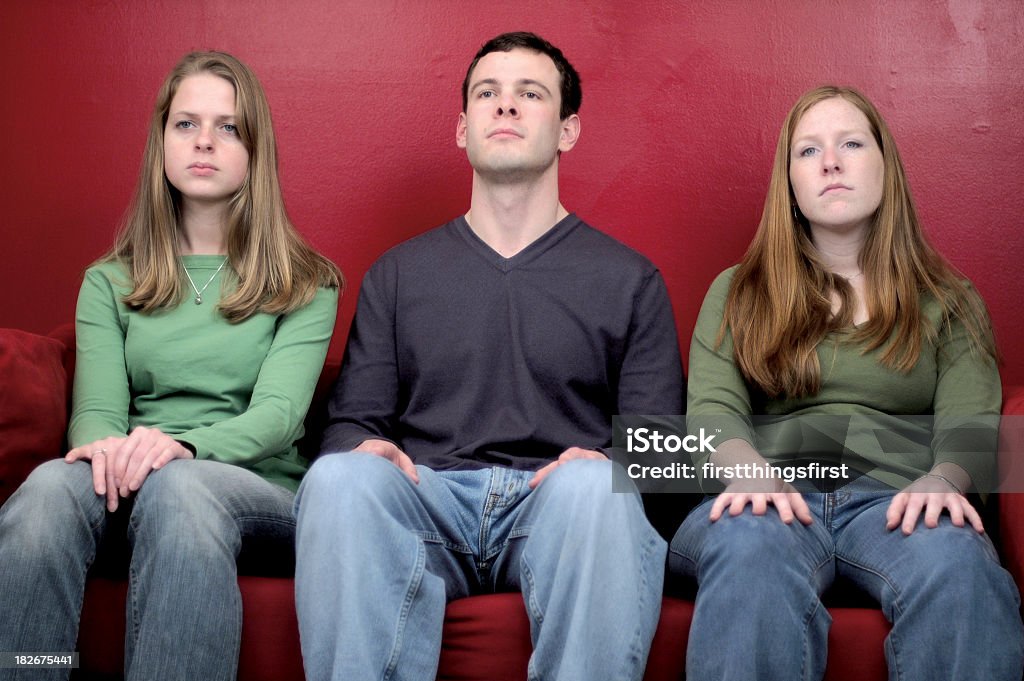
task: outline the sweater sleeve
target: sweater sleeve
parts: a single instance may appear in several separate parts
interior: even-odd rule
[[[973,348],[967,330],[959,320],[954,320],[941,328],[937,339],[936,384],[933,404],[935,420],[932,443],[934,464],[949,462],[957,464],[970,475],[974,489],[983,493],[993,491],[996,481],[996,455],[999,419],[1002,397],[1000,377],[994,360]]]
[[[192,445],[198,458],[246,466],[287,451],[302,434],[303,422],[325,359],[337,312],[338,289],[321,288],[310,303],[281,317],[278,321],[271,346],[261,366],[248,407],[243,413],[208,426],[192,429],[175,436],[179,440]]]
[[[682,413],[685,379],[680,356],[675,320],[665,284],[659,272],[654,271],[645,281],[636,298],[628,345],[620,370],[617,397],[617,411],[623,415],[677,415]]]
[[[395,442],[395,422],[398,413],[399,385],[395,317],[395,297],[396,275],[393,270],[394,266],[387,258],[381,258],[367,273],[363,281],[340,373],[328,405],[328,419],[321,445],[322,453],[348,452],[365,440],[372,438]]]
[[[739,438],[757,447],[751,422],[751,400],[747,385],[735,360],[731,334],[727,333],[719,346],[717,340],[724,313],[725,303],[734,269],[729,269],[719,275],[708,290],[698,317],[692,337],[689,358],[689,376],[687,400],[687,423],[689,432],[695,432],[701,428],[714,434],[717,443]],[[694,454],[694,463],[700,468],[709,457],[711,452]]]
[[[72,448],[110,437],[122,437],[127,434],[130,399],[129,383],[125,360],[125,332],[119,312],[119,293],[100,267],[87,270],[79,294],[76,313],[76,359],[71,418],[69,422],[68,441]]]

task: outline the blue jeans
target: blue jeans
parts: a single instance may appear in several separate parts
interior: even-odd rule
[[[990,540],[969,527],[957,528],[944,514],[937,528],[927,529],[921,520],[911,536],[885,529],[885,514],[895,491],[866,477],[834,492],[804,494],[815,521],[808,527],[797,521],[785,526],[772,506],[766,516],[753,516],[749,504],[741,515],[708,521],[711,499],[707,499],[688,516],[671,542],[668,562],[671,573],[696,577],[699,586],[687,653],[687,679],[819,680],[824,675],[830,617],[819,598],[837,576],[846,577],[874,598],[893,625],[884,645],[890,680],[913,681],[967,680],[1020,681],[1024,664],[1024,633],[1019,612],[1020,598],[1012,578],[1000,565]]]
[[[611,493],[611,462],[578,459],[558,467],[533,492],[526,485],[534,473],[503,468],[439,472],[420,466],[418,486],[389,461],[365,453],[345,453],[322,456],[306,475],[296,500],[297,530],[296,597],[305,670],[310,681],[351,680],[431,681],[436,677],[446,601],[483,592],[521,590],[529,617],[534,650],[529,663],[530,680],[640,680],[660,612],[666,544],[648,524],[638,495]]]
[[[0,511],[0,651],[66,652],[75,650],[87,572],[94,558],[108,528],[119,526],[117,514],[127,514],[127,540],[131,550],[125,650],[126,679],[235,680],[241,632],[241,602],[236,573],[236,557],[244,541],[259,535],[261,544],[292,552],[294,536],[293,493],[239,467],[209,461],[177,460],[150,474],[130,504],[123,502],[115,514],[106,513],[104,498],[94,494],[90,463],[54,460],[38,466]],[[70,670],[41,671],[0,669],[0,679],[64,679]]]

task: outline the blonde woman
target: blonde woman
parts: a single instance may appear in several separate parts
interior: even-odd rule
[[[691,423],[721,427],[717,450],[700,460],[725,489],[692,511],[671,542],[669,570],[696,577],[699,587],[688,649],[688,679],[820,679],[824,673],[829,616],[819,596],[840,575],[876,598],[893,627],[884,646],[891,680],[979,679],[1020,681],[1024,646],[1017,588],[998,562],[978,512],[963,494],[993,490],[995,477],[995,425],[1002,401],[994,341],[983,302],[975,290],[924,240],[894,140],[876,108],[862,94],[848,88],[821,87],[800,97],[783,125],[761,223],[743,262],[719,275],[706,295],[691,344],[688,413]],[[817,453],[830,440],[836,443],[829,475],[848,469],[840,480],[819,476],[818,486],[790,484],[771,472],[770,464],[793,463],[788,445],[801,443]],[[926,417],[891,421],[893,415],[922,415]],[[750,419],[765,414],[771,423]]]
[[[100,544],[127,540],[131,553],[125,669],[127,679],[235,679],[242,608],[236,578],[236,556],[248,541],[290,553],[293,543],[292,496],[307,466],[295,447],[332,332],[342,280],[338,269],[304,243],[285,214],[277,172],[276,148],[266,96],[251,70],[229,54],[206,52],[186,55],[169,74],[157,97],[135,197],[112,251],[86,271],[76,312],[77,362],[67,457],[38,467],[0,512],[0,651],[72,651],[75,646],[86,575]],[[12,678],[13,670],[0,670],[0,678]]]

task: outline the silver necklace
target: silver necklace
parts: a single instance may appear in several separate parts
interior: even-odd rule
[[[201,289],[197,288],[188,271],[187,267],[183,267],[187,277],[196,295],[195,296],[194,301],[196,305],[202,305],[202,294],[209,286],[215,277],[217,276],[227,263],[227,257],[225,259],[206,283]]]

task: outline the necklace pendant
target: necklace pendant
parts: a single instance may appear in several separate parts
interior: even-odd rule
[[[201,295],[197,295],[194,300],[195,304],[198,305],[202,304],[202,300]]]

